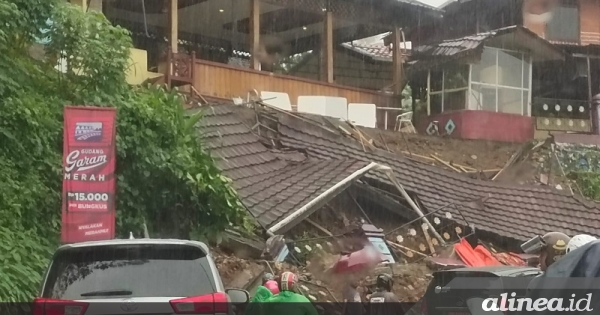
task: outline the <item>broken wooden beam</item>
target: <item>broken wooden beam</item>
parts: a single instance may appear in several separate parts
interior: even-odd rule
[[[458,173],[462,173],[460,172],[462,171],[456,168],[451,165],[450,164],[450,163],[443,160],[439,158],[433,154],[429,155],[435,160],[450,168],[456,172]]]

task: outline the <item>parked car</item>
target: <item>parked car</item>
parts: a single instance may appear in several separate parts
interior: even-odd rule
[[[506,281],[501,280],[510,277],[524,277],[523,283],[519,281],[521,285],[525,284],[541,273],[541,269],[530,267],[500,266],[492,266],[488,267],[471,267],[439,271],[433,273],[433,278],[428,287],[424,296],[420,302],[421,312],[425,315],[470,315],[475,311],[468,308],[467,304],[470,299],[484,299],[490,297],[498,297],[499,294],[517,292],[516,298],[524,297],[526,292],[525,288],[519,290],[512,288],[508,289],[504,289],[504,285]],[[473,277],[482,282],[473,286],[473,290],[464,286],[452,288],[449,282],[458,277],[469,278],[469,282]],[[486,283],[490,283],[489,289],[485,289]],[[508,311],[500,314],[512,314]],[[503,299],[499,298],[499,305]]]
[[[70,315],[163,314],[232,314],[235,303],[246,303],[250,299],[247,291],[236,289],[225,289],[215,264],[206,245],[200,242],[183,240],[141,239],[86,242],[61,246],[55,253],[50,263],[42,284],[39,296],[33,303],[34,315],[43,315],[66,314]]]

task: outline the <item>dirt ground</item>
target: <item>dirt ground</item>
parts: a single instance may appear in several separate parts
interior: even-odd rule
[[[211,252],[214,260],[223,282],[226,287],[230,286],[235,279],[237,275],[241,273],[242,271],[252,269],[252,267],[258,266],[259,264],[255,262],[239,258],[233,255],[225,253],[217,248],[213,248]]]
[[[415,134],[401,133],[392,131],[367,128],[361,128],[361,131],[367,134],[370,139],[372,139],[383,147],[395,153],[410,157],[410,154],[431,157],[432,154],[447,162],[458,164],[474,168],[478,170],[488,170],[501,168],[520,147],[520,144],[516,144],[478,140],[463,140],[444,137]],[[440,163],[429,161],[433,164],[440,165]]]

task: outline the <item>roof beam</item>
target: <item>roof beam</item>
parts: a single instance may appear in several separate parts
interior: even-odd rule
[[[395,24],[394,21],[398,19],[396,15],[396,10],[381,10],[377,9],[372,6],[368,6],[363,4],[351,3],[345,1],[335,0],[329,0],[329,9],[335,18],[338,18],[370,25],[387,26]],[[281,6],[294,8],[302,11],[322,14],[328,9],[324,7],[323,1],[317,0],[263,0],[263,2]]]

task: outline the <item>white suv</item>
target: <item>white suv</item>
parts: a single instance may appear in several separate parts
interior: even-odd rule
[[[34,315],[129,315],[142,314],[146,315],[163,314],[233,314],[232,304],[247,303],[249,298],[247,291],[235,289],[225,290],[219,274],[206,245],[199,242],[183,240],[138,239],[78,243],[61,246],[55,253],[44,278],[39,297],[34,302]]]

